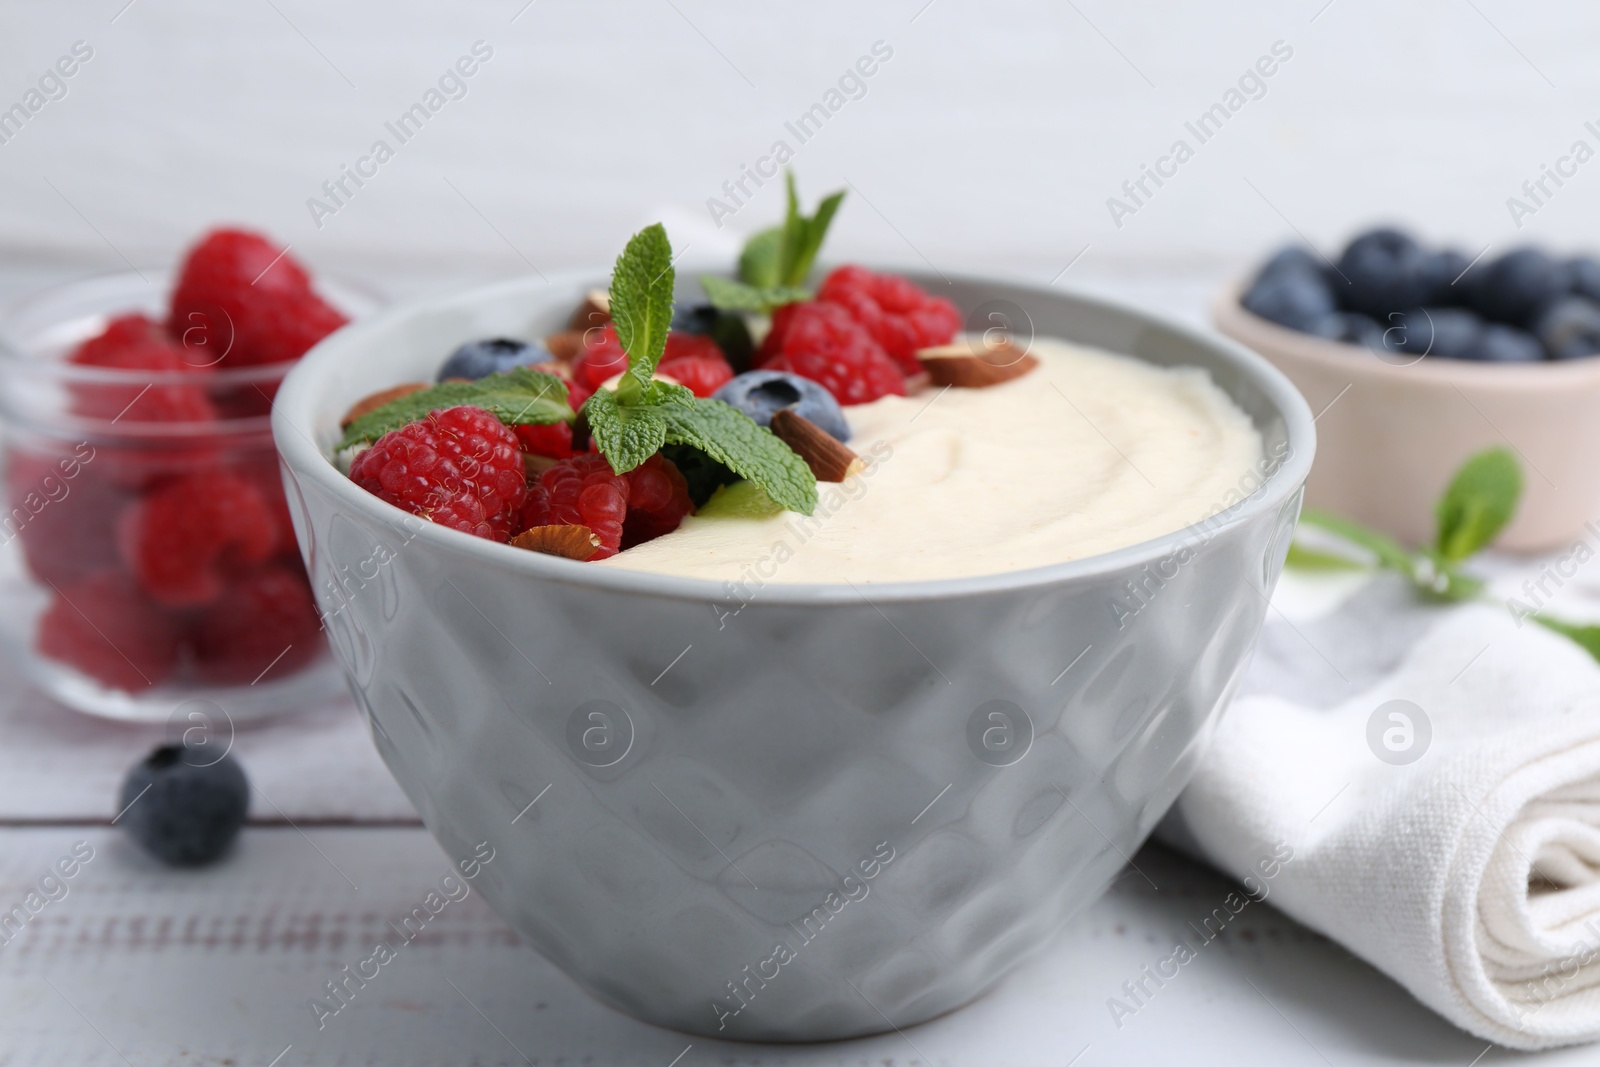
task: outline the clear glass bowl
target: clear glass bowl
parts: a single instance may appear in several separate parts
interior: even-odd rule
[[[68,706],[99,716],[130,721],[167,721],[186,701],[209,700],[234,721],[299,710],[342,691],[342,680],[330,660],[292,528],[270,429],[271,400],[292,363],[212,368],[231,342],[231,323],[195,323],[184,347],[196,369],[177,371],[122,370],[68,363],[71,352],[117,316],[137,311],[164,320],[173,271],[146,271],[76,281],[23,299],[0,313],[0,408],[4,512],[0,516],[0,647],[39,689]],[[351,318],[374,309],[380,301],[357,287],[320,283],[319,293]],[[158,407],[184,415],[175,421],[151,421]]]

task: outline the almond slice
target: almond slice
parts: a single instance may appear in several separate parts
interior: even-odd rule
[[[966,388],[980,388],[996,385],[1023,376],[1038,366],[1037,358],[1007,341],[988,347],[980,353],[974,351],[973,346],[961,340],[951,344],[920,350],[915,355],[929,375],[933,385]]]
[[[585,329],[567,329],[547,336],[544,341],[546,347],[556,359],[565,362],[570,362],[580,354],[585,346]]]
[[[594,289],[586,293],[583,303],[575,310],[568,323],[569,329],[581,331],[594,326],[601,326],[611,321],[609,294],[606,290]]]
[[[389,403],[430,387],[427,383],[413,382],[399,385],[373,393],[360,400],[350,408],[340,420],[341,429],[347,429],[357,419]]]
[[[812,422],[788,409],[782,409],[774,414],[771,421],[771,431],[805,461],[819,482],[841,482],[850,476],[865,470],[865,464],[855,453]]]
[[[546,525],[532,527],[514,536],[510,542],[512,546],[523,549],[580,561],[590,560],[601,545],[600,539],[588,527],[580,525]]]

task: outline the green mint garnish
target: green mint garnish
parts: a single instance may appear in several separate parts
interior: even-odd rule
[[[654,371],[662,357],[672,318],[675,277],[670,244],[663,226],[657,222],[633,236],[616,262],[610,288],[610,312],[618,338],[628,357],[628,368],[618,388],[619,399],[629,403],[638,399],[640,391],[651,382]]]
[[[347,429],[335,450],[373,441],[391,431],[423,418],[432,411],[467,405],[486,409],[507,424],[550,424],[572,420],[576,417],[569,405],[566,385],[558,376],[518,366],[507,372],[468,382],[447,382],[401,397],[358,418]]]
[[[748,240],[739,260],[739,277],[744,284],[758,290],[794,289],[804,285],[831,223],[845,195],[843,189],[825,197],[820,203],[815,214],[809,218],[800,213],[793,171],[786,173],[787,208],[784,224],[757,233]]]
[[[766,313],[786,304],[810,300],[813,294],[808,290],[800,287],[780,286],[761,288],[741,282],[716,276],[702,276],[701,281],[710,304],[723,311]]]
[[[610,309],[620,342],[628,358],[628,367],[615,392],[601,388],[585,403],[582,414],[598,447],[618,475],[633,469],[667,444],[690,446],[765,490],[771,498],[789,509],[810,515],[816,504],[816,481],[806,463],[778,438],[733,407],[714,400],[699,398],[680,385],[653,380],[652,375],[661,358],[672,316],[674,279],[670,246],[663,227],[658,223],[633,236],[617,261],[610,291]]]
[[[1405,575],[1428,599],[1457,603],[1482,597],[1487,583],[1460,570],[1458,565],[1486,547],[1514,516],[1524,484],[1519,462],[1508,450],[1496,447],[1474,454],[1459,468],[1436,507],[1436,535],[1433,545],[1415,552],[1383,534],[1354,521],[1307,507],[1302,513],[1302,523],[1328,531],[1359,550],[1364,559],[1291,543],[1288,564],[1309,569],[1386,569]],[[1569,638],[1600,662],[1600,625],[1571,623],[1533,610],[1513,610],[1519,621],[1525,616],[1556,633]]]
[[[666,441],[696,448],[763,490],[774,501],[789,510],[811,515],[817,502],[817,482],[809,466],[781,440],[737,409],[721,401],[708,398],[695,398],[690,405],[674,405],[664,409],[667,422]]]
[[[1492,448],[1472,456],[1459,470],[1436,507],[1437,531],[1435,550],[1443,559],[1454,562],[1471,556],[1493,540],[1514,515],[1522,489],[1522,474],[1516,458],[1505,448]]]

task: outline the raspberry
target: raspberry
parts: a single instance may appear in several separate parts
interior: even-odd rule
[[[97,470],[85,469],[97,459],[97,453],[86,445],[69,454],[48,454],[14,451],[7,458],[5,475],[8,509],[3,518],[4,537],[18,536],[29,571],[42,581],[61,587],[118,564],[112,532],[112,520],[124,501],[124,496],[97,476]]]
[[[242,577],[194,620],[190,632],[197,676],[203,681],[219,684],[252,684],[261,680],[278,680],[308,664],[323,648],[320,622],[308,581],[299,567],[277,562]]]
[[[586,335],[587,345],[572,363],[573,382],[586,388],[590,394],[610,379],[624,372],[627,367],[627,357],[613,325],[608,323],[599,332],[591,332]]]
[[[840,305],[876,340],[907,376],[921,371],[914,354],[920,349],[948,343],[961,327],[960,313],[949,300],[933,297],[905,278],[890,274],[878,274],[858,266],[842,266],[830,272],[818,290],[817,300]]]
[[[694,511],[686,480],[675,465],[658,452],[626,475],[629,485],[628,510],[623,528],[622,547],[628,548],[677,529],[684,516]]]
[[[386,502],[456,530],[502,542],[509,539],[513,523],[526,498],[527,486],[517,436],[491,413],[477,407],[461,406],[431,413],[425,418],[392,431],[356,457],[351,469],[351,479]]]
[[[123,562],[151,599],[167,607],[205,606],[221,595],[229,578],[240,570],[268,559],[280,542],[276,518],[259,488],[246,478],[223,470],[179,477],[129,505],[116,520],[116,541]]]
[[[683,385],[698,397],[710,397],[723,385],[732,379],[734,375],[731,367],[723,358],[683,357],[662,361],[658,366],[658,373]]]
[[[897,364],[846,310],[833,303],[808,302],[785,305],[773,313],[771,330],[763,342],[756,362],[763,369],[785,371],[816,381],[829,390],[841,405],[863,404],[885,395],[905,395],[904,378]]]
[[[214,420],[218,414],[203,389],[196,385],[154,384],[160,375],[195,370],[183,359],[183,353],[168,341],[158,324],[137,313],[113,319],[100,334],[83,342],[69,358],[75,364],[120,370],[152,372],[144,384],[73,384],[74,411],[92,418],[131,422],[189,422]]]
[[[297,359],[313,344],[345,323],[345,317],[314,294],[308,274],[298,263],[260,235],[226,228],[209,233],[187,256],[174,291],[168,329],[194,366],[238,366],[280,362]]]
[[[710,337],[673,330],[668,336],[662,361],[658,366],[658,373],[673,379],[688,388],[698,397],[708,397],[733,377],[733,370],[719,346]]]
[[[707,397],[734,375],[732,369],[718,345],[709,337],[672,330],[667,338],[659,372],[683,384],[698,396]],[[603,329],[590,334],[590,342],[572,364],[573,384],[583,387],[583,400],[606,382],[626,370],[627,358],[612,324],[608,323]],[[573,407],[581,405],[581,400],[573,398]]]
[[[522,451],[535,455],[557,459],[565,459],[577,454],[572,447],[572,427],[564,421],[552,424],[542,425],[523,424],[513,427]]]
[[[530,490],[528,501],[522,512],[521,528],[546,525],[584,525],[602,541],[593,559],[600,559],[676,529],[685,515],[695,510],[684,477],[670,461],[658,453],[624,475],[616,475],[603,455],[588,452],[558,463],[543,474],[538,484]]]
[[[521,513],[521,528],[546,525],[584,525],[602,541],[593,559],[605,559],[620,550],[628,507],[629,481],[626,476],[616,475],[605,457],[597,453],[585,453],[557,463],[542,474]]]
[[[134,692],[161,683],[172,672],[178,657],[178,631],[172,619],[144,596],[131,579],[114,571],[102,571],[59,588],[52,603],[40,618],[36,641],[39,654],[75,668],[110,687]]]

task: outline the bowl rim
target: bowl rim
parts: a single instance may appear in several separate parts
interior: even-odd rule
[[[1273,354],[1296,359],[1332,373],[1369,376],[1393,382],[1403,376],[1438,387],[1463,386],[1497,391],[1542,392],[1567,389],[1579,385],[1600,384],[1600,355],[1564,360],[1547,359],[1526,363],[1491,363],[1453,358],[1420,356],[1408,363],[1391,363],[1371,355],[1363,346],[1338,342],[1297,331],[1252,313],[1240,302],[1252,276],[1244,275],[1219,290],[1211,305],[1211,323],[1226,336],[1249,345],[1269,345]]]
[[[1288,448],[1251,494],[1221,511],[1158,537],[1104,553],[1032,568],[960,577],[860,583],[763,582],[739,605],[776,606],[900,603],[951,599],[1044,587],[1139,569],[1194,544],[1197,532],[1204,541],[1264,513],[1275,513],[1301,489],[1311,468],[1317,433],[1309,406],[1290,380],[1267,360],[1236,341],[1126,303],[1073,289],[1041,286],[1002,277],[944,273],[943,278],[973,286],[1001,286],[1053,299],[1065,298],[1169,330],[1234,366],[1265,394],[1283,420]],[[294,477],[308,477],[340,504],[381,526],[408,528],[412,539],[456,557],[566,586],[717,605],[734,600],[735,582],[604,567],[514,548],[420,520],[362,490],[335,466],[314,441],[314,417],[322,368],[337,366],[343,351],[365,344],[368,337],[400,325],[410,318],[527,291],[532,283],[549,290],[605,287],[606,268],[575,268],[517,277],[397,303],[349,325],[315,345],[291,370],[274,401],[271,417],[275,441],[283,461]]]

